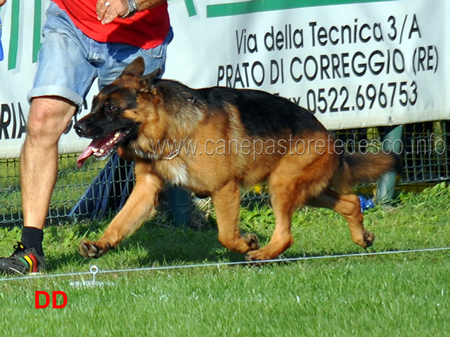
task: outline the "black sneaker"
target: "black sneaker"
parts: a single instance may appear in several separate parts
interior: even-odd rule
[[[35,273],[42,272],[45,268],[45,256],[41,256],[37,254],[35,249],[31,248],[25,249],[25,248],[20,241],[14,246],[15,250],[14,252],[9,258],[0,258],[0,273],[9,274],[18,273],[16,274],[24,275],[30,273]]]

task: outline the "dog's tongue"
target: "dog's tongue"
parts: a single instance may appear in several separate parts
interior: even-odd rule
[[[109,139],[94,139],[88,146],[79,156],[77,160],[77,165],[80,169],[81,168],[86,160],[87,159],[94,153],[94,149],[97,149],[102,147],[108,140]]]
[[[80,169],[82,167],[86,159],[90,157],[93,153],[93,150],[90,144],[79,156],[77,160],[77,165]]]

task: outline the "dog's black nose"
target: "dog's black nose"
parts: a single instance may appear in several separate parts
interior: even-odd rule
[[[88,128],[88,123],[81,121],[77,121],[79,122],[75,123],[74,128],[75,132],[81,137],[83,137],[85,134]]]

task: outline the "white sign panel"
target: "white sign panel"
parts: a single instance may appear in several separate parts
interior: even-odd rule
[[[447,83],[450,73],[448,53],[450,24],[450,1],[442,0],[429,1],[423,0],[381,1],[347,1],[270,0],[266,1],[227,1],[195,1],[196,14],[188,18],[179,15],[172,19],[176,37],[171,47],[166,76],[178,79],[197,87],[219,85],[240,88],[253,88],[279,94],[312,111],[329,129],[337,129],[383,125],[391,125],[430,120],[448,119],[449,115],[449,91]],[[184,6],[183,1],[174,1],[172,8]]]

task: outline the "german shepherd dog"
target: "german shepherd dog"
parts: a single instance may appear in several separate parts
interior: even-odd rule
[[[160,71],[144,76],[144,61],[137,57],[113,83],[103,88],[93,100],[92,111],[76,123],[75,130],[79,136],[94,139],[78,160],[79,167],[91,155],[103,159],[116,149],[120,157],[134,161],[136,184],[128,200],[97,242],[83,240],[78,247],[84,257],[98,258],[119,244],[123,238],[133,233],[155,213],[159,193],[166,182],[182,186],[199,195],[211,196],[217,217],[218,239],[223,246],[232,251],[247,254],[247,260],[267,260],[277,258],[295,242],[291,234],[291,218],[297,207],[306,205],[333,209],[348,220],[352,241],[364,248],[371,246],[375,236],[363,227],[363,218],[358,197],[353,194],[346,194],[354,183],[377,180],[384,172],[399,170],[400,164],[397,156],[385,154],[342,154],[332,136],[310,112],[283,98],[260,91],[219,87],[192,89],[176,81],[159,79]],[[238,224],[241,186],[251,186],[261,182],[267,183],[276,220],[273,236],[265,247],[260,248],[257,236],[253,234],[241,235]],[[195,151],[189,145],[196,145]]]

